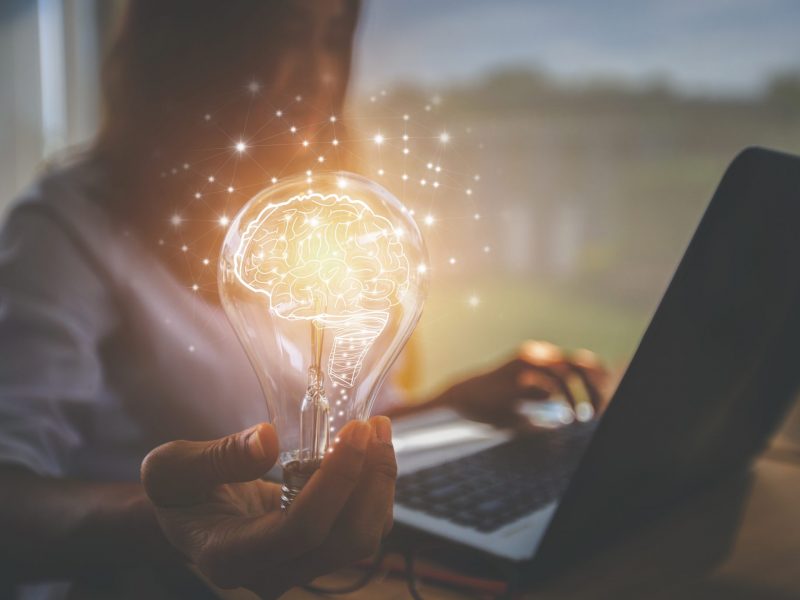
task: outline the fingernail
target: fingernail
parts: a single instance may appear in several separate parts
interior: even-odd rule
[[[351,444],[356,448],[360,450],[366,450],[368,443],[372,436],[372,429],[368,423],[364,422],[358,422],[353,425],[352,433],[350,435]]]
[[[386,417],[378,417],[373,420],[374,427],[378,440],[385,443],[391,443],[392,436],[391,421]]]
[[[265,451],[260,435],[261,425],[257,425],[251,429],[246,438],[246,444],[251,454],[254,458],[260,459],[265,457]]]

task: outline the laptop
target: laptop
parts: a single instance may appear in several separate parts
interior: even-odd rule
[[[521,437],[461,419],[451,412],[438,411],[398,421],[394,427],[399,468],[394,515],[402,529],[426,533],[520,567],[523,580],[554,573],[714,481],[744,469],[765,446],[797,393],[800,376],[800,157],[752,147],[739,154],[726,171],[605,413],[599,421],[549,428]],[[551,422],[565,420],[561,414],[552,414]]]

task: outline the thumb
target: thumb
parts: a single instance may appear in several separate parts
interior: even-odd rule
[[[162,506],[186,505],[203,500],[206,495],[217,486],[224,483],[250,481],[259,477],[271,468],[278,456],[278,441],[274,428],[269,424],[263,423],[246,430],[207,442],[179,441],[169,442],[152,450],[144,459],[141,469],[141,477],[144,488],[153,503]]]

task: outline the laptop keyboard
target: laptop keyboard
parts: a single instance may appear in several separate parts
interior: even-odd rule
[[[409,508],[484,532],[491,532],[558,499],[564,491],[596,423],[575,423],[558,429],[538,431],[458,459],[416,471],[398,478],[396,490],[396,502]]]

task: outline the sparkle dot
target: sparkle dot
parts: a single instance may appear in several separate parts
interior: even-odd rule
[[[423,179],[420,180],[420,184],[421,186],[425,186],[427,184],[427,180],[423,178]]]
[[[247,146],[246,145],[243,141],[240,141],[236,143],[235,147],[237,152],[242,153],[246,150]]]
[[[291,126],[290,128],[290,132],[293,134],[297,132],[297,130],[296,126]]]
[[[468,302],[469,305],[474,308],[478,306],[480,303],[480,299],[475,295],[473,295],[469,297]]]
[[[480,220],[481,216],[479,213],[475,213],[473,216],[474,220]]]
[[[429,162],[428,161],[427,165],[426,165],[429,170],[433,169],[433,163]]]
[[[373,138],[376,145],[381,145],[384,141],[384,137],[382,134],[378,133]]]
[[[215,177],[213,176],[209,176],[208,179],[209,182],[212,183],[215,181]]]
[[[260,89],[260,84],[256,81],[252,81],[248,83],[248,91],[254,94],[258,92]]]
[[[319,163],[323,163],[325,160],[324,156],[318,156],[317,160]]]
[[[487,245],[483,247],[484,254],[485,253],[489,253],[491,250],[490,246]]]
[[[480,181],[480,176],[479,174],[475,174],[473,178],[475,182],[476,181]]]
[[[301,102],[302,100],[302,96],[300,95],[295,96],[295,102]]]
[[[434,181],[433,184],[432,184],[434,188],[438,188],[439,186],[440,185],[438,181]]]
[[[275,114],[276,114],[277,117],[282,117],[283,113],[283,111],[281,110],[277,110]]]
[[[197,291],[199,290],[199,285],[197,284],[193,284],[192,286],[192,290],[196,292]]]
[[[445,132],[443,132],[439,135],[439,139],[441,143],[447,143],[450,141],[450,137],[449,133]]]
[[[408,134],[403,134],[402,139],[404,141],[408,141],[409,139],[409,138]]]
[[[188,163],[184,163],[183,165],[183,169],[186,170],[188,170],[190,166]]]
[[[203,265],[207,266],[211,263],[210,262],[208,258],[204,258],[202,261]]]
[[[451,257],[448,262],[452,265],[455,265],[457,261],[456,262],[456,258],[452,257]]]
[[[309,145],[309,141],[307,140],[303,140],[302,144],[304,147],[308,147]]]
[[[273,184],[277,183],[278,180],[277,177],[273,177],[272,176],[271,181]]]
[[[171,216],[170,222],[173,226],[177,227],[178,226],[182,223],[182,217],[178,214],[177,213]]]
[[[433,224],[435,220],[433,216],[430,214],[428,214],[424,219],[425,224],[429,226]]]
[[[406,121],[407,121],[411,118],[410,117],[408,114],[404,114],[403,116],[403,120]]]
[[[383,174],[384,176],[384,169],[380,168],[382,169],[378,169],[378,175],[382,176]]]
[[[337,179],[337,184],[340,189],[343,189],[347,187],[347,180],[341,177]]]
[[[222,226],[227,226],[229,223],[229,218],[226,216],[224,215],[219,218],[219,224]]]
[[[211,120],[211,116],[210,114],[206,114],[205,113],[204,118],[206,121],[210,121]]]
[[[408,180],[408,175],[404,173],[401,177],[404,181]]]
[[[410,151],[409,152],[409,148],[405,147],[404,149],[403,147],[403,153],[404,155],[408,155]]]
[[[183,252],[187,252],[188,250],[188,246],[186,246],[185,244],[181,246],[181,251]]]
[[[227,189],[228,193],[233,193],[234,189],[234,187],[229,185]]]
[[[329,119],[330,122],[332,123],[336,122],[337,118],[335,115],[331,115]]]
[[[195,346],[193,345],[189,345],[188,348],[189,352],[195,352]]]
[[[334,138],[331,143],[335,146],[338,146],[339,142],[338,139],[336,139]]]
[[[194,196],[196,199],[200,199],[202,196],[203,195],[199,192],[196,192],[194,195]]]
[[[427,272],[427,266],[424,264],[420,264],[417,268],[418,273],[423,274]]]
[[[465,193],[468,195],[472,195],[472,189],[469,189],[469,188],[465,190]]]

